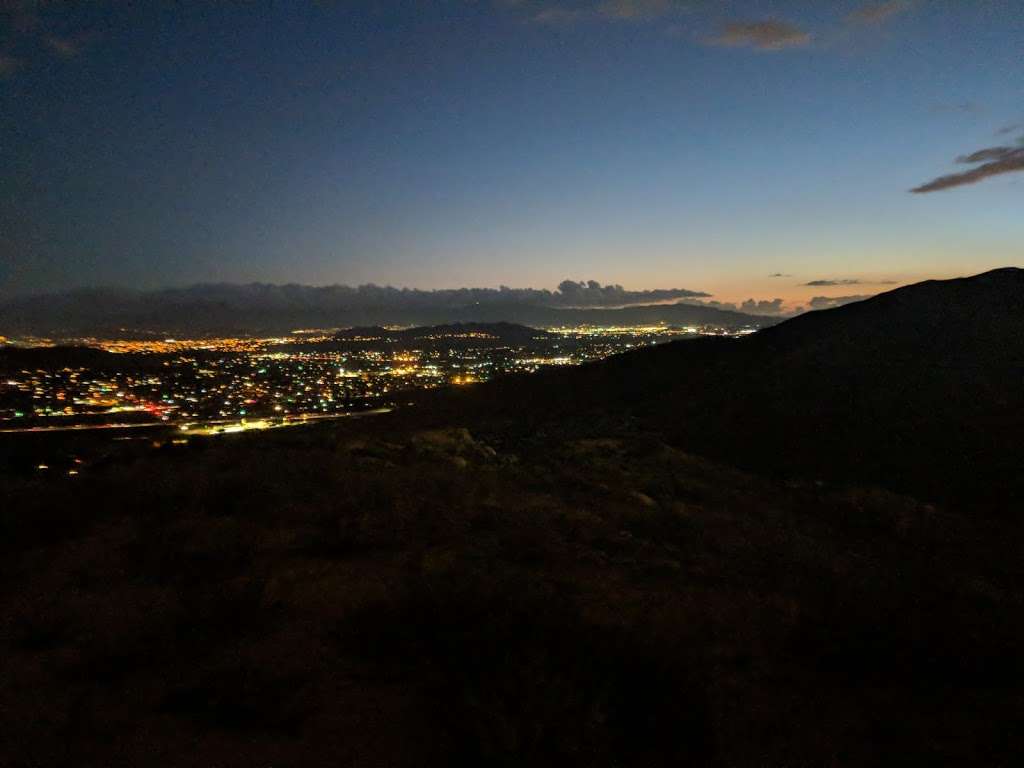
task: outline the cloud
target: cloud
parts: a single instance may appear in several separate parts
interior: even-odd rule
[[[47,36],[44,41],[47,47],[54,53],[64,58],[73,58],[79,55],[90,41],[90,36],[83,34],[72,36],[71,37],[54,35]]]
[[[755,300],[751,298],[743,302],[740,307],[740,311],[750,314],[765,315],[778,315],[784,313],[783,299],[777,298],[770,300]]]
[[[663,15],[672,10],[673,3],[668,0],[607,0],[599,6],[598,10],[601,15],[611,18],[625,20],[635,20],[651,18]]]
[[[774,278],[787,278],[792,277],[792,275],[779,272],[776,272],[769,275],[769,277]]]
[[[81,289],[0,302],[0,328],[67,333],[69,328],[91,332],[120,327],[207,330],[217,329],[329,327],[384,324],[429,325],[459,321],[505,321],[536,325],[573,317],[564,311],[580,309],[613,309],[637,305],[668,304],[709,294],[683,289],[627,290],[620,286],[566,280],[556,290],[502,287],[423,290],[370,284],[314,286],[291,284],[200,284],[187,287],[144,291],[113,288]]]
[[[1014,123],[1005,126],[996,131],[995,135],[998,136],[1008,135],[1024,129],[1024,124],[1018,123]]]
[[[961,156],[957,158],[956,162],[962,164],[972,164],[993,161],[1001,161],[1010,158],[1020,150],[1008,147],[995,147],[980,150],[965,156]]]
[[[931,112],[942,113],[978,114],[985,111],[985,107],[975,102],[967,101],[962,102],[946,102],[933,104],[931,108]]]
[[[722,302],[715,300],[707,300],[709,301],[697,302],[691,302],[697,305],[707,306],[728,311],[739,311],[739,307],[733,302]]]
[[[763,51],[777,51],[789,48],[807,46],[811,40],[811,34],[787,22],[775,20],[765,20],[750,22],[733,22],[724,26],[720,34],[708,41],[711,45],[730,47],[747,47]]]
[[[871,295],[853,295],[851,296],[833,297],[819,296],[813,297],[809,302],[809,309],[814,310],[834,308],[837,307],[871,298]]]
[[[0,78],[4,78],[12,76],[18,72],[22,67],[22,62],[19,60],[13,57],[5,55],[0,55]]]
[[[533,22],[546,25],[557,26],[570,25],[587,17],[590,15],[586,10],[554,6],[553,7],[543,8],[535,12],[531,18]]]
[[[583,4],[553,4],[529,5],[532,12],[529,18],[536,23],[554,26],[565,26],[584,21],[605,20],[633,22],[650,20],[666,16],[682,9],[678,0],[602,0]],[[525,6],[525,3],[505,3],[509,7]]]
[[[910,9],[911,3],[907,0],[889,0],[891,1],[870,4],[862,7],[850,14],[847,18],[848,23],[867,26],[883,24],[893,17]]]
[[[765,316],[779,316],[788,314],[784,305],[784,300],[780,298],[756,300],[751,298],[738,305],[732,302],[722,302],[715,300],[709,300],[701,302],[686,302],[723,310]]]
[[[828,287],[841,286],[864,285],[893,285],[898,284],[898,281],[888,280],[872,280],[850,279],[818,279],[801,284],[802,286],[813,287]]]
[[[0,0],[0,21],[4,21],[17,33],[24,34],[29,32],[39,25],[40,21],[38,13],[40,3],[33,0]]]
[[[957,158],[957,162],[963,164],[981,164],[971,170],[942,176],[910,190],[913,193],[928,193],[976,183],[992,177],[1024,170],[1024,146],[1016,147],[995,147],[979,150],[968,155]]]
[[[684,0],[493,0],[500,7],[516,9],[532,22],[554,26],[568,26],[583,22],[606,21],[635,22],[661,22],[664,33],[675,36],[688,35],[689,30],[674,21],[683,15],[692,13],[705,4]],[[723,24],[717,34],[704,38],[703,42],[714,46],[744,48],[769,52],[807,46],[812,42],[812,33],[790,22],[775,18],[736,20]],[[865,27],[880,25],[888,19],[913,7],[913,0],[893,0],[865,5],[847,17],[847,24]]]
[[[31,44],[63,58],[75,58],[99,37],[95,33],[87,31],[67,32],[69,20],[73,19],[73,13],[69,18],[66,14],[68,4],[48,2],[44,0],[0,0],[0,37],[19,38],[22,47]],[[0,56],[0,78],[21,67],[21,63],[8,56]],[[59,34],[54,28],[66,30]]]
[[[559,284],[557,291],[552,294],[526,289],[518,289],[514,292],[519,298],[553,306],[586,307],[611,307],[672,301],[680,299],[707,297],[707,293],[685,289],[660,289],[639,291],[627,290],[620,285],[610,285],[602,286],[599,282],[592,280],[578,282],[571,280],[566,280]],[[487,295],[487,289],[474,289]]]

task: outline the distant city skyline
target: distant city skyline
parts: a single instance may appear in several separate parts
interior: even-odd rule
[[[748,298],[790,311],[815,299],[869,295],[917,280],[965,275],[1022,262],[1021,174],[1024,156],[1024,7],[1011,0],[862,2],[607,0],[483,0],[479,2],[226,4],[93,3],[69,5],[13,0],[0,7],[0,298],[86,286],[164,287],[207,282],[395,285],[426,289],[467,286],[553,289],[565,278],[620,284],[632,290],[686,288],[739,307]]]

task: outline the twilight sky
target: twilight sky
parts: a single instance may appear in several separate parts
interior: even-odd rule
[[[361,2],[60,3],[0,0],[0,296],[89,285],[164,286],[206,281],[394,284],[419,287],[498,286],[553,288],[566,277],[644,288],[690,288],[729,302],[782,298],[789,307],[815,297],[871,294],[897,283],[1024,264],[1024,4],[1018,0],[796,1],[520,0]]]

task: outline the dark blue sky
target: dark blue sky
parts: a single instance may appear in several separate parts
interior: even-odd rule
[[[1023,261],[1024,187],[1014,154],[1024,121],[1024,5],[1017,0],[924,0],[901,2],[671,2],[667,0],[379,2],[43,3],[3,0],[0,40],[0,295],[85,285],[180,285],[200,281],[373,282],[422,287],[493,285],[552,287],[565,277],[623,283],[628,287],[684,287],[711,291],[724,300],[781,297],[796,304],[812,295],[875,292],[881,283],[966,273]],[[915,195],[908,190],[950,173],[972,170],[956,158],[991,146],[1012,152],[981,181]],[[847,285],[805,288],[798,283],[842,279]]]

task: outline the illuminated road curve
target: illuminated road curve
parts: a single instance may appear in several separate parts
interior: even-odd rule
[[[178,429],[181,434],[207,436],[216,436],[251,431],[283,428],[303,425],[313,421],[332,420],[377,415],[388,413],[394,409],[388,407],[383,407],[371,410],[350,412],[342,414],[313,414],[300,416],[293,419],[278,421],[267,420],[245,421],[221,421],[181,424]]]
[[[151,422],[143,423],[84,424],[76,425],[42,426],[0,429],[0,434],[42,433],[78,431],[141,429],[158,427],[171,428],[177,427],[183,433],[205,436],[212,436],[249,431],[297,426],[315,421],[332,420],[384,414],[392,411],[392,408],[384,407],[376,409],[338,414],[314,414],[304,415],[284,421],[261,420],[252,422],[245,422],[230,420],[222,420],[194,423]]]

